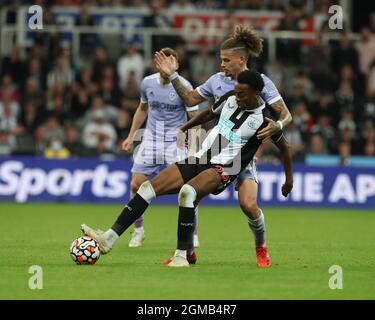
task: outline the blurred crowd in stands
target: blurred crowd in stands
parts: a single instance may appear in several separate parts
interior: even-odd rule
[[[123,154],[120,147],[122,141],[127,137],[134,113],[139,103],[139,89],[141,78],[155,71],[145,59],[142,51],[131,43],[124,44],[120,55],[114,57],[96,35],[83,35],[81,42],[82,61],[75,61],[72,56],[72,48],[59,44],[59,38],[51,34],[40,34],[35,36],[33,45],[23,51],[14,44],[7,56],[0,59],[0,154],[40,154],[49,157],[65,158],[78,155]],[[321,155],[340,155],[344,165],[350,155],[375,156],[375,13],[370,15],[370,23],[361,29],[359,41],[349,41],[347,31],[341,31],[339,41],[323,41],[324,32],[330,32],[323,27],[313,42],[303,46],[301,40],[277,40],[277,60],[268,62],[266,54],[251,64],[270,77],[277,86],[293,116],[293,123],[285,129],[285,134],[290,143],[296,161],[304,161],[306,154]],[[145,26],[158,26],[169,21],[159,19],[165,7],[190,10],[204,9],[262,9],[283,11],[285,15],[279,26],[279,30],[298,30],[298,20],[302,15],[309,14],[305,1],[260,0],[234,1],[149,1],[93,0],[56,0],[48,2],[56,5],[121,6],[125,5],[137,7],[150,6],[151,14],[145,22]],[[219,70],[220,65],[218,47],[202,46],[196,51],[189,50],[182,39],[176,42],[180,63],[179,73],[192,82],[194,87],[202,83]],[[263,161],[276,161],[278,155],[270,143],[266,143],[260,154]],[[9,24],[17,23],[13,13],[20,4],[30,3],[30,1],[11,1],[6,6],[9,12],[5,21]],[[75,25],[94,25],[85,6]],[[326,12],[332,1],[314,1],[313,13]],[[53,24],[53,17],[46,17],[45,23]],[[46,5],[45,1],[35,0],[31,3]]]

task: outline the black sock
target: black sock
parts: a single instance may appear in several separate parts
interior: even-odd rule
[[[114,224],[110,229],[114,230],[120,237],[127,228],[133,224],[135,220],[142,216],[142,215],[148,207],[149,203],[142,198],[137,192],[134,197],[130,200],[127,206],[123,210],[118,218]]]
[[[179,209],[178,228],[178,238],[177,249],[182,250],[188,250],[191,246],[193,242],[194,227],[195,209],[193,208],[181,207],[180,205]]]
[[[187,251],[187,255],[191,255],[195,250],[194,245],[194,238],[192,238],[192,242],[190,243],[188,248]],[[194,222],[194,228],[193,237],[195,234],[195,232],[198,222],[197,212],[195,211]],[[196,208],[194,209],[196,210]]]

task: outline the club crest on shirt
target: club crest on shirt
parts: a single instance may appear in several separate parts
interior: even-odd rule
[[[172,91],[169,93],[169,98],[172,102],[173,101],[177,98],[177,96],[176,92]]]
[[[255,120],[251,120],[246,124],[252,129],[256,129],[257,127],[256,121]]]

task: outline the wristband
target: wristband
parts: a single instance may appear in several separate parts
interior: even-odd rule
[[[174,80],[178,77],[178,74],[179,73],[175,72],[173,74],[169,76],[169,81],[173,81]]]
[[[278,120],[277,123],[279,124],[280,128],[281,131],[283,128],[283,124],[281,120]]]

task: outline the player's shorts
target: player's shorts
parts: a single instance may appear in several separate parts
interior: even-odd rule
[[[221,177],[221,183],[217,188],[212,194],[216,195],[220,193],[226,189],[231,183],[237,179],[239,175],[232,175],[228,174],[222,166],[213,164],[200,164],[198,158],[190,157],[183,162],[181,161],[176,164],[178,168],[185,183],[186,183],[207,169],[214,168]]]
[[[152,141],[143,140],[135,152],[134,162],[131,171],[133,173],[138,173],[143,174],[151,178],[156,175],[166,167],[171,164],[175,163],[175,162],[185,158],[187,155],[187,151],[176,147],[176,141],[166,142],[161,146]]]
[[[258,182],[258,176],[256,164],[256,157],[254,157],[246,168],[246,169],[241,172],[235,182],[235,189],[237,192],[239,182],[247,179],[254,180],[257,184]]]

